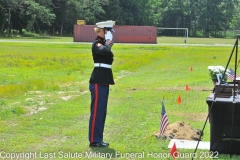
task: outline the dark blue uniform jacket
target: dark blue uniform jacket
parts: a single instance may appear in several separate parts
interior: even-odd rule
[[[95,40],[92,45],[92,54],[94,63],[102,63],[110,65],[112,65],[114,56],[111,50],[113,43],[109,44],[106,41],[106,40],[101,37],[98,36]],[[89,83],[95,83],[105,85],[109,85],[109,84],[113,85],[114,83],[113,75],[112,70],[111,68],[98,67],[94,67],[90,78]],[[97,44],[100,43],[103,45],[99,47],[98,48]]]

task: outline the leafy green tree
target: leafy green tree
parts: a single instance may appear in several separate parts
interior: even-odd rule
[[[199,5],[198,1],[194,0],[188,0],[186,4],[187,4],[185,10],[187,18],[187,24],[186,26],[189,30],[189,34],[190,34],[195,37],[199,36],[197,34],[198,29],[197,31],[198,25],[197,21],[198,19],[198,15],[201,11],[200,8],[201,10],[200,3]]]
[[[56,32],[60,33],[61,36],[63,32],[64,25],[66,21],[67,4],[67,1],[65,0],[52,0],[53,13],[54,13],[56,17],[53,23],[52,24],[52,28],[53,34],[51,35],[55,35],[55,31]]]
[[[239,29],[240,23],[239,13],[240,13],[239,4],[240,0],[0,0],[0,33],[6,31],[9,33],[13,30],[18,30],[20,34],[23,28],[33,32],[42,33],[45,31],[52,32],[53,36],[57,31],[60,35],[67,34],[72,34],[73,25],[76,24],[77,20],[85,20],[87,25],[92,25],[100,21],[111,20],[115,20],[117,25],[152,25],[161,27],[182,28],[189,28],[189,33],[193,36],[199,36],[201,32],[206,37],[214,36],[213,37],[221,36],[226,37],[226,30]],[[164,30],[165,35],[178,35],[178,31],[174,30]],[[218,34],[222,31],[224,31],[224,35]]]
[[[3,18],[3,19],[0,23],[2,27],[1,28],[3,27],[6,22],[4,22],[4,19],[6,19],[6,14],[3,13],[7,13],[8,16],[7,21],[7,31],[8,35],[9,35],[11,31],[12,21],[11,23],[12,12],[14,12],[20,8],[24,2],[26,0],[1,0],[0,3],[1,11],[1,15]],[[4,30],[3,28],[2,31]]]
[[[136,25],[136,21],[137,22],[139,21],[140,15],[138,15],[140,9],[138,4],[137,0],[130,0],[132,1],[126,0],[120,0],[121,14],[122,18],[121,16],[120,22],[121,20],[121,25]]]
[[[76,24],[77,20],[80,19],[80,14],[79,10],[78,10],[80,6],[79,7],[79,3],[73,0],[70,0],[67,4],[67,6],[65,18],[65,24],[66,24],[65,26],[67,33],[71,33],[72,35],[73,31],[73,25]]]
[[[104,16],[105,12],[106,11],[102,8],[105,6],[109,5],[109,0],[79,0],[79,2],[81,5],[82,14],[84,18],[88,24],[94,24],[99,21],[100,18],[101,20],[101,16]]]
[[[199,25],[199,29],[203,29],[205,34],[205,37],[209,37],[210,35],[216,37],[218,31],[225,31],[230,28],[231,21],[233,20],[235,12],[234,10],[234,6],[237,5],[237,1],[221,0],[203,0],[199,2],[201,7],[201,12],[199,12],[199,16],[198,21]],[[225,36],[226,38],[226,33]]]
[[[103,8],[105,10],[105,14],[96,15],[96,21],[99,21],[112,20],[116,21],[116,25],[119,25],[124,23],[123,20],[124,17],[121,15],[122,11],[122,9],[120,5],[120,1],[122,0],[111,0],[110,2],[109,0],[109,5],[104,5]]]
[[[5,30],[7,15],[6,16],[7,7],[6,9],[3,3],[3,0],[0,0],[0,33],[3,33],[4,29]]]
[[[24,4],[25,7],[21,9],[21,17],[24,17],[24,19],[27,19],[27,24],[26,29],[30,31],[34,31],[38,33],[41,31],[41,27],[50,26],[55,18],[55,14],[52,13],[47,7],[43,6],[42,6],[38,3],[35,2],[31,0],[26,0]]]
[[[136,20],[135,24],[138,25],[150,25],[157,26],[160,15],[160,9],[159,11],[160,2],[157,0],[147,0],[149,1],[142,0],[138,0],[137,2],[137,6],[139,9],[138,8],[138,13],[134,13],[138,15],[134,18],[136,18]]]
[[[220,11],[221,9],[222,14],[221,19],[219,23],[221,27],[221,28],[224,32],[224,36],[226,39],[226,31],[230,29],[232,24],[234,24],[235,19],[235,15],[238,15],[240,12],[238,10],[239,6],[238,3],[240,2],[236,1],[223,0],[223,4],[222,2],[219,6]]]
[[[174,28],[187,28],[185,27],[188,25],[184,24],[186,17],[186,12],[184,12],[185,7],[187,3],[187,0],[179,1],[181,0],[162,0],[162,3],[160,4],[161,10],[161,15],[160,19],[159,26],[163,27]],[[166,34],[170,35],[174,35],[178,36],[178,31],[174,30],[168,31],[170,30],[164,30],[163,33]]]
[[[234,30],[239,30],[240,28],[240,18],[239,13],[240,15],[240,10],[239,3],[240,5],[240,0],[236,0],[235,3],[236,4],[238,5],[234,5],[234,9],[235,13],[234,13],[232,21],[230,25],[230,29],[231,28]]]

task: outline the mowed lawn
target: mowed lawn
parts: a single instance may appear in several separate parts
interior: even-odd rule
[[[23,42],[25,40],[16,40],[21,42],[11,42],[11,38],[6,42],[0,42],[0,65],[1,69],[0,76],[0,159],[21,156],[27,156],[31,159],[125,159],[173,159],[169,154],[168,141],[155,138],[152,134],[159,130],[160,122],[161,102],[164,97],[165,107],[170,124],[180,121],[190,124],[193,128],[202,129],[208,114],[206,99],[214,88],[207,67],[211,65],[221,65],[225,67],[233,47],[235,39],[227,40],[226,44],[232,44],[232,46],[175,46],[131,44],[114,44],[112,50],[114,54],[113,72],[116,84],[110,87],[110,92],[104,136],[104,141],[109,142],[111,147],[102,149],[92,149],[88,147],[88,126],[90,106],[90,93],[88,89],[88,82],[93,66],[91,51],[91,44],[75,43],[62,43],[64,40],[49,39],[32,40],[39,43]],[[189,159],[188,155],[193,153],[195,149],[177,149],[184,159]],[[202,141],[210,141],[210,124],[207,123]],[[213,159],[206,156],[201,158],[200,153],[208,153],[208,151],[197,149],[198,156],[194,159]],[[217,155],[218,159],[229,159],[230,155]],[[229,67],[233,68],[235,60],[231,60]],[[177,105],[177,99],[180,95],[182,103]],[[185,85],[190,86],[190,91],[186,91]],[[240,159],[234,154],[231,159]],[[213,43],[219,40],[213,39]],[[71,39],[65,38],[67,42]]]

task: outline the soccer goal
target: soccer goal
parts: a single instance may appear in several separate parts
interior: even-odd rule
[[[184,30],[184,43],[186,43],[188,38],[188,28],[170,28],[158,27],[157,29],[159,30],[157,31],[162,30]]]

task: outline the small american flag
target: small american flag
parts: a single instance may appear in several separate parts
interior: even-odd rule
[[[162,105],[161,118],[160,131],[160,135],[163,135],[164,132],[169,122],[168,123],[168,118],[165,110],[164,103],[162,100]]]
[[[232,80],[233,82],[234,78],[234,73],[235,75],[234,69],[233,71],[230,67],[228,74],[228,79]],[[236,78],[240,78],[240,76],[236,74]]]

